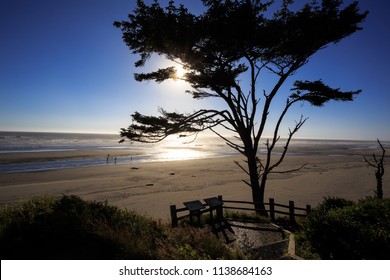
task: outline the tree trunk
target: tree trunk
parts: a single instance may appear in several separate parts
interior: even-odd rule
[[[383,190],[382,179],[382,175],[379,169],[376,173],[377,187],[377,189],[376,194],[378,199],[383,199]]]
[[[260,185],[260,178],[259,178],[257,162],[256,155],[255,153],[251,153],[250,155],[247,155],[249,174],[250,172],[250,181],[252,192],[252,198],[254,205],[256,213],[256,214],[264,216],[268,216],[264,203],[264,191],[265,183]]]

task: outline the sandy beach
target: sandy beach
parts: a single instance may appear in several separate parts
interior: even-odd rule
[[[74,194],[88,200],[104,201],[122,208],[133,209],[140,213],[165,220],[169,220],[169,205],[176,204],[179,208],[186,201],[221,195],[226,199],[243,200],[251,201],[251,190],[241,181],[247,177],[232,161],[237,160],[243,160],[243,157],[231,157],[132,164],[111,164],[103,166],[74,168],[32,172],[4,173],[0,174],[0,205],[2,206],[40,195],[51,195]],[[326,196],[335,196],[355,200],[368,196],[373,195],[376,187],[374,169],[362,161],[362,157],[357,155],[365,151],[353,151],[354,155],[349,152],[341,156],[340,151],[334,151],[334,156],[321,155],[316,148],[317,153],[312,155],[307,150],[305,155],[296,154],[287,156],[279,171],[296,168],[303,164],[308,164],[302,169],[293,173],[271,174],[266,191],[266,199],[273,197],[277,203],[286,203],[290,200],[295,201],[296,205],[303,207],[307,204],[314,206]],[[2,155],[2,162],[13,163],[29,157],[30,161],[54,158],[85,156],[103,156],[105,152],[85,155],[81,150],[72,152],[50,153],[19,154]],[[390,176],[384,175],[384,196],[390,196]],[[385,170],[390,168],[388,163]],[[119,152],[115,156],[122,156]]]

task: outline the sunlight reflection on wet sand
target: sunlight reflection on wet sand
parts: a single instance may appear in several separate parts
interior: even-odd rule
[[[195,149],[185,148],[172,148],[170,149],[164,149],[161,154],[160,153],[158,157],[162,160],[162,159],[167,160],[186,160],[191,159],[204,158],[206,153],[206,152]]]

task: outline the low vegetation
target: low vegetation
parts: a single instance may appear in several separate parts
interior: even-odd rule
[[[326,198],[311,214],[303,223],[302,227],[297,233],[296,239],[298,247],[298,255],[308,259],[390,259],[390,199],[383,199],[368,198],[355,202],[350,201],[338,198]]]
[[[228,247],[205,228],[194,228],[184,223],[178,227],[172,228],[168,225],[130,211],[117,208],[101,202],[87,202],[76,196],[65,196],[59,197],[39,197],[14,206],[0,209],[0,259],[231,259],[244,258],[240,254]],[[390,259],[390,199],[381,199],[368,198],[355,202],[337,198],[327,198],[314,209],[309,217],[300,221],[300,226],[296,229],[297,254],[307,259]]]
[[[185,226],[174,228],[155,220],[139,215],[134,212],[117,208],[101,202],[87,202],[76,196],[69,196],[65,195],[57,198],[51,197],[43,197],[35,198],[18,205],[4,208],[0,210],[0,259],[229,259],[242,258],[239,254],[230,249],[207,230]]]

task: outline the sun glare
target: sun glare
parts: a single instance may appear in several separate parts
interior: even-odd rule
[[[202,157],[202,153],[204,155],[200,149],[192,145],[188,144],[183,144],[184,140],[173,135],[166,138],[163,145],[160,149],[159,158],[165,160],[183,160],[194,159]]]
[[[173,161],[180,160],[186,160],[199,158],[201,157],[201,153],[194,149],[182,148],[170,148],[172,149],[167,149],[161,154],[161,158],[163,158],[165,160],[175,160]]]
[[[177,79],[181,79],[184,78],[185,73],[186,75],[186,70],[184,69],[182,65],[179,64],[175,66],[176,70],[176,77]]]

